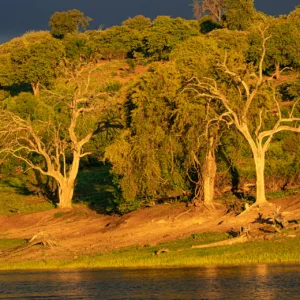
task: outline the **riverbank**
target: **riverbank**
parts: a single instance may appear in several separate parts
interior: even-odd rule
[[[0,270],[35,269],[96,268],[142,268],[165,267],[191,267],[209,265],[222,265],[296,263],[300,263],[299,247],[300,243],[300,230],[299,226],[300,212],[300,199],[296,196],[290,196],[271,201],[267,206],[256,208],[237,216],[228,210],[220,201],[214,203],[214,209],[210,210],[205,207],[186,207],[184,203],[166,204],[139,210],[123,216],[113,216],[101,215],[94,211],[85,207],[77,207],[72,210],[60,210],[56,209],[32,214],[18,214],[11,216],[0,216]],[[281,230],[268,223],[267,218],[280,205],[284,215],[291,223],[290,228]],[[250,237],[241,243],[237,244],[232,243],[235,235],[244,235],[247,227],[246,235]],[[42,233],[44,240],[36,238],[35,243],[28,241]],[[208,246],[205,248],[194,248],[204,245]],[[259,213],[263,216],[259,220]]]
[[[84,255],[76,256],[71,259],[48,259],[24,261],[11,261],[11,258],[3,259],[0,264],[0,270],[19,270],[42,269],[63,269],[70,268],[74,269],[97,268],[154,268],[177,267],[195,267],[211,265],[272,264],[295,263],[300,263],[300,256],[299,252],[300,240],[300,234],[299,229],[290,229],[280,233],[275,236],[270,240],[251,241],[239,244],[225,246],[201,248],[192,248],[193,246],[208,245],[217,241],[229,241],[228,235],[224,233],[209,233],[195,234],[186,239],[178,240],[165,243],[154,246],[146,245],[143,247],[133,246],[118,250],[94,255]],[[56,249],[43,250],[52,252]]]

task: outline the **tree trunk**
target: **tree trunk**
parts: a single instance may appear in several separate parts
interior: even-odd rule
[[[59,202],[58,206],[61,208],[72,208],[72,198],[73,198],[75,182],[73,181],[68,181],[63,184],[59,186]]]
[[[279,79],[281,75],[280,68],[280,63],[276,63],[275,70],[275,75],[276,79]]]
[[[265,161],[265,154],[263,150],[262,149],[258,149],[256,153],[255,152],[254,157],[256,172],[256,204],[260,204],[265,203],[267,202],[265,194],[265,181],[264,177]]]
[[[39,87],[40,83],[38,82],[36,83],[31,83],[31,85],[33,92],[34,96],[36,96],[36,98],[39,94]]]
[[[203,179],[204,199],[204,203],[207,204],[212,202],[214,197],[215,178],[216,174],[216,168],[217,170],[215,156],[214,147],[211,145],[206,155],[205,162],[204,162],[202,175]]]
[[[58,206],[61,208],[71,208],[72,206],[72,200],[74,192],[75,187],[75,183],[78,173],[80,160],[80,156],[79,153],[81,152],[81,148],[75,147],[76,149],[73,153],[73,161],[69,171],[68,176],[64,171],[65,178],[63,182],[59,184],[59,202]]]

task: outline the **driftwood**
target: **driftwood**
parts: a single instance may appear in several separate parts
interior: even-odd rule
[[[273,224],[273,225],[275,228],[280,230],[285,228],[288,227],[289,224],[285,217],[280,211],[281,207],[279,206],[277,206],[275,211],[272,212],[271,216],[266,219],[269,219]]]
[[[55,239],[49,233],[42,231],[32,237],[29,241],[27,245],[31,247],[35,245],[40,245],[38,244],[49,247],[51,248],[59,246],[58,245]]]
[[[244,243],[248,242],[248,236],[246,235],[244,235],[242,236],[230,239],[217,242],[209,244],[201,245],[192,246],[192,248],[198,249],[201,248],[208,248],[212,247],[225,246],[232,245],[240,243]]]
[[[36,245],[41,245],[47,247],[53,248],[58,246],[58,244],[54,237],[49,234],[49,233],[42,231],[32,237],[27,243],[27,244],[20,246],[16,248],[5,250],[1,252],[0,250],[0,256],[4,256],[15,253],[19,252],[24,251]]]

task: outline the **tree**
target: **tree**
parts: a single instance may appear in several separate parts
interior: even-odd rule
[[[296,21],[299,27],[300,23],[300,6],[298,6],[300,5],[296,6],[295,10],[291,12],[290,13],[287,17],[289,18],[287,19],[294,21],[295,23]]]
[[[273,77],[274,75],[278,80],[282,71],[288,67],[294,67],[298,68],[300,65],[300,54],[298,49],[300,41],[300,26],[297,26],[297,22],[284,16],[278,18],[269,20],[268,25],[268,34],[273,37],[267,41],[266,46],[266,56],[264,62],[264,69],[274,73]],[[257,60],[261,51],[261,38],[260,34],[256,31],[252,31],[250,35],[251,46],[249,50],[249,56],[250,60]]]
[[[66,69],[69,81],[57,86],[57,91],[45,91],[36,101],[35,110],[36,114],[28,113],[22,109],[11,109],[16,106],[3,107],[0,112],[0,120],[1,154],[8,154],[26,163],[30,169],[31,168],[46,176],[51,177],[57,182],[59,206],[63,208],[70,208],[72,204],[72,199],[77,175],[81,159],[91,153],[86,151],[85,147],[94,136],[111,128],[118,128],[122,127],[109,112],[116,103],[113,97],[109,96],[105,91],[91,89],[90,78],[92,71],[85,68],[74,70]],[[45,109],[37,111],[40,107]]]
[[[242,54],[243,55],[247,55],[249,51],[249,32],[245,31],[232,31],[226,28],[222,29],[218,29],[211,32],[208,35],[209,38],[214,40],[218,45],[218,47],[224,50],[229,51],[233,51],[233,50]]]
[[[138,15],[133,18],[130,18],[122,22],[122,26],[125,26],[129,28],[130,29],[138,30],[139,31],[143,31],[151,26],[151,19],[146,17],[142,15]]]
[[[166,63],[162,64],[155,64],[144,74],[128,87],[126,95],[127,100],[124,108],[127,121],[127,126],[118,140],[106,149],[106,156],[113,166],[112,170],[119,180],[119,185],[122,192],[123,201],[122,206],[127,209],[137,202],[147,201],[155,199],[173,197],[184,194],[187,186],[185,173],[182,167],[182,154],[181,147],[176,136],[172,131],[173,115],[175,112],[175,103],[181,84],[180,74],[176,68],[175,63]]]
[[[174,135],[178,137],[178,143],[180,143],[184,153],[183,157],[184,167],[193,186],[193,190],[194,198],[198,200],[203,201],[204,205],[210,205],[214,199],[215,181],[217,169],[216,156],[216,150],[218,145],[220,132],[222,132],[215,126],[214,128],[210,127],[208,129],[206,110],[205,104],[198,101],[191,97],[192,91],[186,91],[183,95],[177,97],[176,102],[177,106],[176,113],[176,118],[174,122],[173,129]]]
[[[34,32],[25,35],[8,43],[7,42],[6,65],[0,76],[0,81],[4,83],[4,85],[23,84],[30,84],[33,92],[35,96],[38,96],[40,85],[48,85],[52,82],[56,75],[58,66],[64,56],[64,47],[62,43],[54,38],[47,32],[40,32],[36,33]]]
[[[88,38],[88,36],[84,33],[80,34],[72,35],[71,34],[64,38],[65,52],[66,58],[69,60],[76,61],[80,64],[82,60],[87,61],[92,61],[93,59],[97,59],[97,56],[99,56],[98,52],[96,50],[96,44],[93,40]]]
[[[256,15],[256,11],[254,7],[254,0],[224,0],[225,13],[224,22],[227,28],[231,30],[245,30],[251,25],[252,25]]]
[[[49,25],[51,28],[51,32],[54,37],[59,38],[64,38],[65,35],[70,34],[74,34],[78,33],[80,29],[85,30],[89,23],[92,19],[91,18],[84,15],[84,13],[76,9],[72,9],[74,10],[70,10],[62,12],[55,12],[51,17],[49,21]]]
[[[123,59],[131,56],[134,51],[141,48],[143,43],[143,36],[138,30],[129,28],[128,26],[114,26],[109,28],[104,31],[98,33],[93,39],[96,45],[97,52],[101,54],[104,59]]]
[[[222,107],[223,111],[221,113],[214,110],[216,114],[216,121],[225,123],[229,125],[234,125],[244,137],[249,145],[253,155],[256,171],[256,204],[262,204],[266,202],[264,173],[265,169],[265,156],[275,134],[283,131],[300,132],[300,128],[299,123],[300,119],[297,115],[297,107],[299,100],[296,101],[289,112],[285,112],[280,104],[280,100],[271,81],[263,76],[263,65],[266,54],[266,43],[271,37],[266,35],[266,28],[260,30],[262,38],[262,51],[258,66],[253,66],[253,64],[247,64],[244,59],[238,57],[234,51],[227,53],[223,62],[218,65],[220,71],[218,80],[212,77],[206,80],[199,78],[195,80],[192,86],[197,91],[198,97],[207,100],[212,110],[214,103],[219,103]]]
[[[222,128],[218,125],[213,127],[208,124],[209,119],[215,117],[208,112],[206,102],[199,100],[192,89],[185,87],[181,93],[181,96],[176,98],[176,119],[174,123],[174,131],[178,133],[181,137],[181,142],[186,154],[185,164],[190,173],[190,180],[195,184],[195,198],[199,199],[199,201],[202,197],[205,205],[210,205],[214,197],[215,182],[217,167],[215,154]],[[191,37],[184,42],[177,46],[171,55],[171,59],[175,61],[184,81],[189,81],[194,77],[205,77],[214,75],[213,66],[220,55],[220,51],[216,41],[207,37],[200,36],[198,37]]]
[[[168,60],[170,54],[177,44],[183,41],[192,36],[200,35],[198,25],[196,21],[188,21],[181,18],[171,18],[168,16],[160,16],[153,20],[152,25],[149,30],[145,35],[145,51],[144,49],[145,56],[151,57],[152,60]]]
[[[212,16],[214,20],[220,23],[224,14],[224,0],[194,0],[193,5],[194,10],[194,14],[197,20],[199,20],[203,17],[208,14]]]

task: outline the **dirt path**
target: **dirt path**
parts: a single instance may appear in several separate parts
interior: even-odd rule
[[[105,216],[83,207],[78,207],[72,210],[65,210],[59,209],[28,215],[0,216],[0,234],[5,234],[9,238],[24,238],[29,239],[41,231],[51,234],[59,242],[59,247],[45,251],[42,247],[37,247],[23,253],[17,253],[9,258],[16,261],[40,258],[66,259],[75,257],[82,254],[96,254],[132,245],[152,245],[176,239],[187,237],[194,233],[209,231],[225,231],[249,224],[254,227],[256,226],[254,222],[259,212],[268,217],[276,206],[281,206],[287,219],[300,219],[300,196],[292,196],[272,201],[269,205],[259,208],[254,208],[245,214],[235,217],[231,214],[226,213],[227,209],[218,204],[216,210],[209,210],[204,207],[199,208],[195,207],[188,208],[182,203],[159,205],[133,212],[124,216]]]

